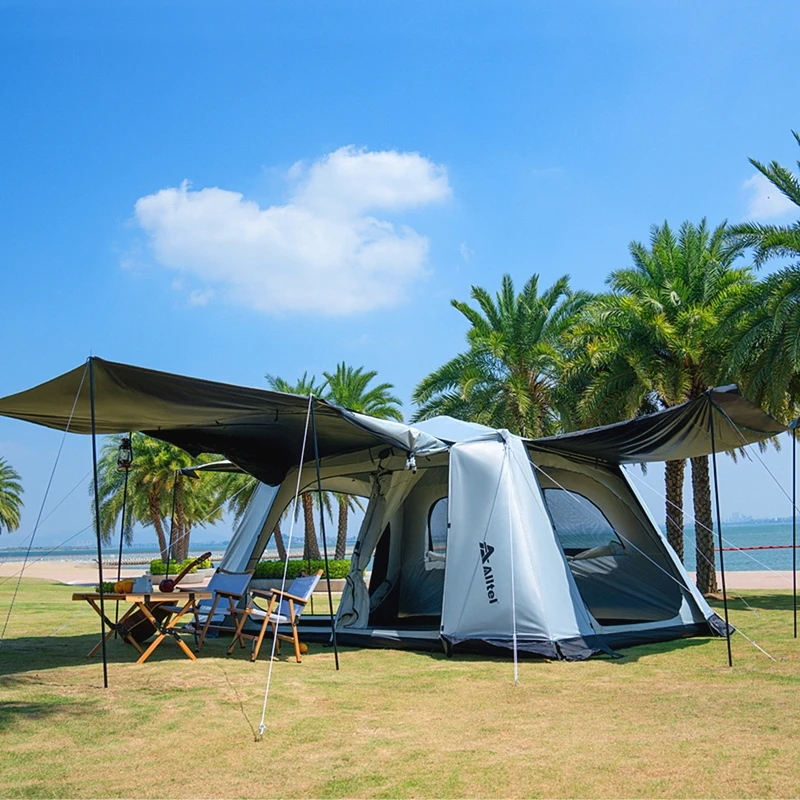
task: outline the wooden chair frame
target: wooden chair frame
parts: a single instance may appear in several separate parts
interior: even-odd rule
[[[293,644],[297,664],[302,662],[297,625],[297,617],[310,599],[297,596],[278,589],[265,590],[253,589],[246,609],[238,611],[239,617],[232,642],[226,654],[231,655],[237,642],[244,648],[244,638],[253,640],[251,655],[251,661],[256,661],[268,626],[272,626],[273,633],[276,637],[276,651],[280,654],[280,642],[285,641]],[[258,633],[247,633],[242,630],[246,621],[254,610],[265,615]],[[287,601],[289,612],[287,622],[281,622],[276,619],[271,619],[272,615],[279,616],[278,611],[282,599]],[[254,600],[258,597],[269,599],[269,604],[266,610],[256,605]],[[278,627],[282,624],[291,626],[291,635],[279,633]],[[321,569],[316,572],[316,577],[321,577],[323,573]],[[296,606],[301,607],[296,614]]]
[[[233,593],[218,589],[213,589],[214,595],[213,600],[210,606],[203,606],[197,602],[191,609],[195,619],[194,625],[196,642],[195,647],[195,652],[199,652],[210,629],[236,631],[240,626],[240,617],[246,619],[246,611],[235,606],[246,594],[247,589],[241,593]],[[221,600],[226,600],[228,604],[227,612],[235,623],[233,628],[213,623],[212,619]],[[219,568],[217,572],[223,574],[248,574],[252,577],[254,570],[248,570],[241,572],[236,572]],[[207,614],[206,619],[198,636],[199,617]]]

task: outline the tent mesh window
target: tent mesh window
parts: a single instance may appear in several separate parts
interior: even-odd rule
[[[447,537],[448,507],[448,497],[441,497],[431,507],[428,516],[428,539],[429,551],[435,553],[443,555],[446,551]]]
[[[566,555],[573,556],[594,548],[607,546],[611,542],[622,544],[614,529],[600,509],[588,499],[578,493],[558,488],[549,488],[542,491],[559,541]]]

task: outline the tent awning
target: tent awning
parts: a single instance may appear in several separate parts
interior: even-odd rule
[[[266,483],[279,483],[291,467],[299,464],[309,400],[305,397],[214,382],[107,361],[95,357],[91,359],[94,383],[96,431],[99,435],[139,431],[181,447],[196,457],[201,453],[219,453]],[[313,399],[320,457],[390,446],[409,452],[434,452],[445,448],[437,439],[407,426],[359,415],[319,399]],[[88,363],[28,390],[0,399],[0,414],[56,429],[79,433],[92,432]],[[304,460],[313,459],[314,453],[310,432]]]
[[[785,432],[789,429],[742,396],[737,386],[731,385],[714,389],[691,401],[657,412],[622,422],[571,433],[531,440],[533,446],[550,451],[582,456],[616,464],[679,460],[710,454],[712,450],[711,435],[709,420],[713,412],[715,448],[717,452],[729,451]]]

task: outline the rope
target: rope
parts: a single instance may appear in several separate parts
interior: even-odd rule
[[[286,549],[286,558],[283,571],[280,591],[284,593],[288,568],[290,550],[297,514],[297,509],[306,447],[313,395],[309,395],[308,404],[295,491],[292,508],[292,517]],[[257,740],[261,740],[266,730],[265,720],[277,641],[278,631],[277,620],[274,627],[269,666],[265,689],[261,718],[259,723]],[[280,612],[281,604],[279,603],[275,610],[276,616]]]
[[[662,499],[667,500],[672,506],[678,508],[677,504],[672,501],[653,487],[642,480],[633,472],[626,470],[628,476],[641,481],[641,483],[655,493]],[[758,619],[761,619],[755,608],[750,605],[745,598],[734,589],[730,590]],[[695,554],[705,560],[706,563],[716,568],[716,565],[699,548],[695,547]],[[702,523],[698,522],[690,513],[689,518],[697,525],[701,527],[707,527]],[[667,520],[672,522],[677,527],[682,527],[667,513]],[[734,547],[730,550],[736,550],[740,548]]]
[[[750,445],[739,428],[723,408],[717,407],[719,411],[723,414],[742,442],[742,451],[747,458],[752,461],[752,453],[746,448]],[[763,460],[757,451],[753,451],[761,464],[787,499],[788,499],[795,512],[798,510],[792,498],[785,490],[780,482]]]
[[[62,630],[67,627],[79,617],[86,613],[87,611],[92,610],[91,606],[87,605],[84,609],[79,612],[73,617],[61,626],[46,637],[46,638],[50,638],[54,636]]]
[[[193,525],[201,525],[218,511],[222,507],[237,497],[242,492],[246,489],[251,488],[255,479],[253,481],[249,481],[229,497],[228,497],[216,506],[202,518],[196,521]],[[190,536],[192,529],[190,529],[178,535],[173,544],[176,546],[183,541],[183,539]]]
[[[615,535],[626,542],[680,587],[684,591],[688,589],[687,586],[672,575],[647,554],[638,547],[626,537],[614,528]],[[564,491],[569,498],[583,509],[585,508],[572,494],[572,493],[563,486],[538,465],[531,461],[535,469],[544,475],[557,486]],[[602,517],[604,522],[607,522],[598,508],[592,504],[592,512]],[[760,650],[772,658],[769,654],[742,633],[744,637]]]
[[[772,660],[773,662],[777,663],[777,659],[776,659],[769,653],[763,648],[759,645],[753,640],[748,637],[737,627],[734,630],[742,635],[748,642],[759,650]]]
[[[82,483],[88,478],[91,473],[90,469],[56,505],[41,521],[40,528]],[[34,535],[31,532],[20,541],[20,546],[22,546]],[[5,581],[0,581],[1,586]],[[36,563],[35,561],[31,563]]]
[[[772,568],[762,562],[745,550],[736,546],[725,537],[723,535],[723,541],[727,544],[731,546],[732,550],[740,552],[746,557],[750,559],[766,570],[779,574],[779,571]],[[632,472],[626,470],[626,474],[634,478],[660,497],[668,502],[675,508],[680,508],[676,502],[672,501],[659,491],[642,480]],[[694,523],[695,527],[699,527],[714,534],[714,531],[703,523],[698,521],[691,513],[688,513],[689,519]],[[697,554],[700,554],[710,565],[710,561],[702,552],[695,548]]]
[[[41,522],[44,509],[63,448],[64,444],[78,400],[80,396],[88,367],[85,367],[70,412],[67,422],[46,487],[44,495],[37,516],[19,575],[0,637],[0,648],[3,645],[7,628],[27,563],[37,531]]]
[[[88,530],[94,526],[94,523],[92,522],[48,551],[37,558],[30,562],[31,565],[37,563],[53,553],[75,538]],[[1,586],[24,571],[24,568],[9,576],[5,577],[0,583]]]

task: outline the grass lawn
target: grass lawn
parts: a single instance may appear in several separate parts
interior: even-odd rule
[[[289,645],[274,666],[264,741],[256,742],[269,660],[250,663],[244,650],[226,659],[226,640],[211,640],[196,663],[184,658],[171,641],[165,641],[147,665],[136,666],[133,649],[116,640],[109,643],[109,690],[102,689],[102,662],[84,656],[98,638],[99,619],[86,605],[70,602],[71,587],[26,578],[22,584],[0,653],[0,797],[555,797],[796,797],[800,791],[800,640],[792,639],[790,594],[744,592],[757,617],[739,599],[731,602],[731,620],[779,660],[775,664],[739,636],[734,639],[734,669],[727,668],[724,640],[695,639],[627,649],[623,659],[567,663],[527,660],[520,665],[520,685],[513,685],[511,660],[474,657],[445,658],[441,653],[343,649],[340,672],[334,671],[333,651],[314,644],[300,666],[288,657]],[[4,622],[16,581],[0,584],[0,618]]]

